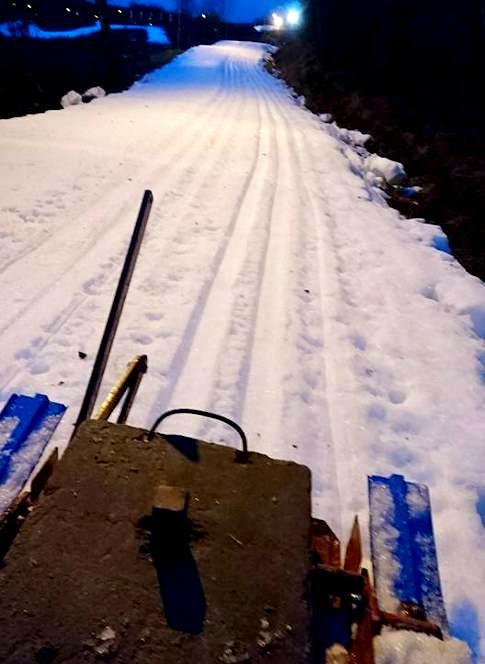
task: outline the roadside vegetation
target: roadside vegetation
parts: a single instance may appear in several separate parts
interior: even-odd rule
[[[448,236],[452,252],[468,271],[485,281],[485,115],[481,91],[483,87],[483,73],[480,69],[470,70],[453,85],[445,70],[438,76],[407,79],[401,77],[379,78],[368,77],[355,70],[336,67],[326,54],[310,43],[293,40],[283,45],[274,56],[275,67],[297,93],[304,96],[309,109],[316,113],[330,113],[340,126],[360,130],[373,136],[366,146],[369,150],[403,163],[409,176],[406,184],[423,188],[416,197],[408,198],[391,189],[389,202],[408,217],[422,217],[430,223],[438,223]]]
[[[73,39],[43,40],[23,38],[15,39],[0,38],[0,117],[6,118],[53,109],[60,108],[60,98],[73,88],[81,93],[89,87],[99,85],[109,92],[118,92],[128,87],[144,74],[171,61],[180,51],[161,45],[148,43],[144,31],[125,30],[113,32],[109,37],[108,43],[98,34]]]

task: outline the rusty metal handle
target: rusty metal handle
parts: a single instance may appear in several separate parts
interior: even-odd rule
[[[151,428],[146,438],[149,441],[153,440],[156,430],[162,421],[173,415],[180,414],[188,414],[211,418],[222,422],[233,428],[240,436],[242,443],[242,452],[237,452],[237,461],[245,462],[248,460],[249,454],[246,435],[241,427],[236,423],[227,417],[206,411],[186,408],[182,408],[180,409],[170,410],[161,415],[155,422]]]

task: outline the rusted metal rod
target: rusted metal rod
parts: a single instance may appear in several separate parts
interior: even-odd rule
[[[147,355],[142,355],[135,358],[129,362],[124,372],[118,379],[111,389],[108,395],[99,407],[94,417],[95,420],[107,420],[113,412],[120,402],[125,394],[127,395],[121,411],[117,421],[119,423],[125,423],[137,392],[140,383],[143,376],[147,370]]]

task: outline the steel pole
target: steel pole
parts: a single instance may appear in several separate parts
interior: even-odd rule
[[[153,201],[153,193],[147,189],[144,194],[138,216],[127,253],[111,308],[85,395],[75,426],[75,431],[80,424],[91,416],[98,394],[121,315],[134,270]]]
[[[182,0],[179,0],[178,8],[177,37],[177,49],[180,50],[181,40],[181,26],[182,4]]]

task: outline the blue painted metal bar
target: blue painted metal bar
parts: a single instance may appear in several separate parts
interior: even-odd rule
[[[378,599],[392,595],[398,603],[415,605],[424,608],[429,621],[437,623],[445,633],[448,628],[438,569],[437,555],[432,523],[430,497],[426,486],[408,482],[400,475],[393,475],[388,478],[377,476],[369,477],[370,526],[371,546],[375,583]]]
[[[10,398],[0,414],[0,486],[5,483],[9,476],[12,463],[18,453],[24,449],[25,444],[33,433],[38,432],[39,434],[36,444],[38,451],[38,461],[58,422],[66,410],[64,405],[49,401],[47,396],[39,394],[33,397],[13,394]],[[47,428],[43,437],[42,430],[46,423],[46,419],[52,416],[56,417],[56,421],[53,426]],[[36,465],[34,461],[30,470]],[[3,437],[1,434],[3,428]]]

